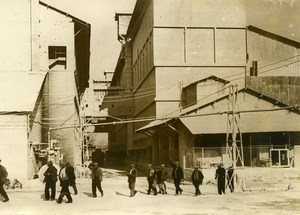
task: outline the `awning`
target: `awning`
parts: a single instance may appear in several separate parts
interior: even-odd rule
[[[139,133],[140,132],[144,132],[148,131],[151,132],[150,130],[158,126],[167,125],[168,125],[168,123],[173,119],[165,119],[161,120],[155,120],[151,122],[145,126],[142,127],[136,130],[135,132]]]
[[[188,129],[192,134],[207,134],[226,133],[227,131],[227,115],[216,115],[214,116],[199,116],[183,118],[180,118],[180,120]]]

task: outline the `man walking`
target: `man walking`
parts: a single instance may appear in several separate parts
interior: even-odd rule
[[[156,172],[157,178],[157,182],[159,189],[159,193],[165,194],[167,193],[166,189],[166,185],[165,182],[168,178],[168,173],[166,169],[165,170],[165,166],[166,165],[162,164],[161,165]]]
[[[216,171],[215,178],[216,179],[217,179],[218,188],[218,192],[220,195],[225,194],[225,178],[226,172],[224,168],[223,169],[222,164],[218,165],[218,167]]]
[[[100,191],[102,197],[104,195],[103,192],[101,184],[103,178],[103,174],[102,170],[99,166],[97,162],[91,162],[88,167],[91,169],[92,173],[92,189],[93,197],[95,198],[97,197],[96,188]]]
[[[135,189],[135,184],[137,175],[137,171],[134,164],[131,164],[130,167],[130,169],[127,175],[128,176],[128,180],[130,192],[130,197],[132,197],[138,192]]]
[[[152,189],[154,193],[154,195],[157,195],[156,183],[155,179],[156,181],[155,176],[155,171],[152,167],[152,164],[149,164],[148,167],[147,176],[148,186],[148,190],[147,194],[149,195],[151,192]]]
[[[175,190],[175,195],[181,194],[183,190],[180,188],[180,184],[183,180],[184,176],[183,175],[183,170],[180,166],[178,161],[176,161],[173,165],[171,161],[170,164],[173,168],[172,172],[172,176],[175,186],[176,192]]]
[[[3,185],[4,185],[7,178],[8,174],[5,167],[1,165],[1,159],[0,161],[0,193],[4,198],[5,199],[1,201],[4,202],[8,202],[9,200],[8,196],[5,190],[4,189]]]
[[[75,182],[76,178],[74,168],[68,161],[66,164],[66,171],[69,178],[69,186],[73,186],[72,187],[74,191],[74,195],[77,195],[78,193],[76,185],[76,180]]]
[[[192,174],[191,179],[195,188],[195,194],[196,196],[201,194],[199,187],[199,186],[203,184],[202,183],[204,178],[203,174],[201,170],[200,171],[198,166],[195,166],[195,168]]]
[[[54,166],[52,161],[48,161],[47,165],[48,167],[48,168],[44,174],[45,177],[43,182],[45,182],[46,183],[45,188],[45,192],[44,190],[45,196],[45,200],[48,201],[49,199],[53,201],[54,200],[55,200],[56,189],[57,175],[57,170]],[[49,189],[51,189],[51,197],[49,194]]]
[[[63,161],[61,164],[61,168],[59,172],[59,178],[61,187],[62,187],[60,196],[59,197],[57,201],[57,203],[61,204],[64,196],[66,196],[68,200],[67,203],[71,203],[73,202],[72,198],[70,194],[69,187],[69,178],[71,177],[70,172],[67,171],[66,165]]]

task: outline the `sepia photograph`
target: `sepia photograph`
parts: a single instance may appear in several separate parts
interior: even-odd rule
[[[300,0],[0,0],[0,23],[2,27],[0,38],[0,215],[222,215],[283,215],[296,215],[300,213]]]

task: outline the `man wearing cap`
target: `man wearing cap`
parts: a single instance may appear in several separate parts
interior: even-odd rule
[[[173,164],[170,160],[170,164],[173,168],[172,172],[172,176],[176,190],[175,193],[175,195],[181,194],[183,190],[180,188],[180,184],[183,180],[184,176],[183,175],[183,170],[180,166],[178,161],[177,161]]]
[[[130,167],[130,169],[127,175],[128,176],[128,180],[130,192],[130,197],[132,197],[138,192],[135,189],[135,184],[137,175],[137,171],[134,164],[131,164]]]
[[[152,167],[152,164],[149,164],[148,167],[147,176],[148,186],[148,190],[147,194],[149,195],[151,191],[152,189],[153,191],[155,196],[156,195],[157,195],[156,183],[155,178],[155,171]]]
[[[88,167],[91,169],[92,173],[92,189],[93,197],[96,198],[97,196],[96,189],[97,187],[101,194],[101,196],[103,196],[103,192],[101,184],[103,177],[103,173],[101,168],[99,167],[97,162],[91,162]]]
[[[192,174],[191,179],[195,188],[195,194],[196,196],[201,194],[199,187],[201,184],[202,186],[202,182],[204,178],[203,174],[201,170],[200,171],[198,166],[193,167],[195,168]]]
[[[6,192],[3,187],[3,185],[4,185],[7,178],[8,174],[5,167],[1,165],[1,159],[0,161],[0,193],[4,198],[5,199],[1,201],[4,202],[8,202],[9,200],[8,196]]]

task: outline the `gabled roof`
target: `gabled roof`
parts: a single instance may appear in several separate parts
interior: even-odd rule
[[[194,85],[199,83],[204,82],[210,79],[217,81],[215,82],[220,82],[224,84],[227,84],[231,82],[229,81],[224,79],[213,75],[209,76],[205,78],[198,80],[189,84],[190,85],[184,86],[184,88],[189,86]]]
[[[288,107],[288,105],[283,103],[280,101],[270,97],[262,93],[256,91],[250,88],[249,88],[246,87],[239,90],[238,89],[238,93],[245,92],[253,95],[259,98],[269,102],[276,105],[276,106],[283,107]],[[202,108],[213,104],[228,97],[228,93],[227,95],[222,95],[216,98],[214,98],[210,101],[203,103],[201,103],[201,102],[182,111],[181,115],[186,115],[196,111]],[[295,109],[294,111],[296,111]]]
[[[0,87],[0,91],[3,93],[0,93],[0,112],[5,113],[30,112],[34,110],[36,102],[42,86],[46,73],[41,74],[41,73],[36,74],[32,73],[22,72],[1,72],[0,75],[1,84]]]

